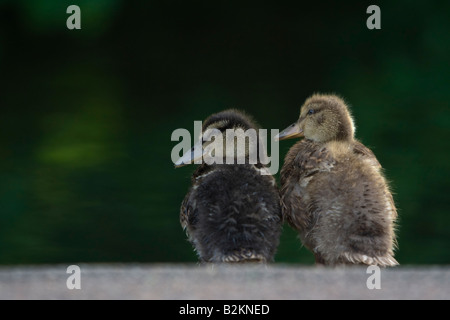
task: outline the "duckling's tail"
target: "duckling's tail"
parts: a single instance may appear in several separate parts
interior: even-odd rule
[[[357,264],[372,265],[376,265],[382,267],[391,267],[399,265],[399,264],[392,255],[388,254],[384,256],[370,256],[362,254],[345,252],[341,257],[344,263],[349,264]]]
[[[221,261],[225,263],[267,263],[266,258],[264,255],[260,254],[248,249],[241,249],[226,254],[221,257]]]

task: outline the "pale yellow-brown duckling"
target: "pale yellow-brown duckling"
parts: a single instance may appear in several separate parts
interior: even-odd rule
[[[313,252],[317,263],[327,265],[350,264],[360,264],[386,266],[394,266],[399,263],[394,259],[395,235],[394,227],[397,213],[388,185],[383,175],[381,166],[372,151],[354,138],[355,127],[352,117],[344,101],[335,95],[314,94],[302,105],[299,120],[278,135],[279,140],[303,136],[306,138],[295,144],[287,154],[281,172],[281,204],[284,217],[293,228],[299,231],[300,238],[305,247]]]

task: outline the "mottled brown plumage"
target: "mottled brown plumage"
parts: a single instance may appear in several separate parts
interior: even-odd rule
[[[347,264],[360,264],[386,266],[393,266],[398,264],[393,255],[395,244],[394,226],[397,214],[393,199],[381,170],[381,166],[372,151],[354,138],[354,127],[353,120],[347,107],[343,100],[333,95],[312,95],[302,107],[299,120],[278,135],[280,140],[304,135],[305,139],[295,144],[288,152],[281,173],[281,202],[283,215],[294,229],[298,230],[303,245],[314,253],[317,263],[328,265]]]

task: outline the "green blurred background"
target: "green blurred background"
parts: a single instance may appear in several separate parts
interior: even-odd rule
[[[391,183],[400,217],[398,231],[399,249],[396,256],[401,264],[450,264],[450,107],[450,1],[400,1],[354,2],[316,1],[304,4],[227,1],[139,1],[112,0],[96,1],[12,0],[0,2],[0,264],[70,263],[76,262],[192,262],[197,260],[178,222],[180,204],[189,186],[193,165],[174,170],[170,155],[177,142],[171,142],[172,130],[183,127],[193,132],[193,121],[230,107],[243,109],[254,116],[262,127],[283,129],[294,121],[305,98],[315,92],[336,92],[351,104],[357,127],[357,137],[374,150]],[[313,255],[301,247],[295,232],[285,224],[276,262],[313,264]],[[81,7],[81,30],[68,30],[66,8],[73,3]],[[366,9],[372,3],[381,7],[381,30],[368,30]],[[281,160],[295,141],[280,143]]]

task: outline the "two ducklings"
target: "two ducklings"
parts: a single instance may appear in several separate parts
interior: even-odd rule
[[[201,262],[272,262],[278,245],[284,219],[299,233],[302,244],[314,254],[317,263],[327,265],[356,264],[394,266],[399,263],[394,259],[396,210],[393,199],[380,165],[372,151],[354,138],[355,127],[353,119],[345,102],[337,96],[316,94],[307,99],[301,108],[299,119],[275,137],[280,140],[291,138],[305,137],[291,148],[287,154],[281,172],[281,185],[278,190],[273,175],[262,175],[260,170],[267,170],[266,166],[259,162],[255,164],[201,164],[192,176],[192,185],[181,206],[180,221]],[[203,124],[202,133],[214,128],[224,133],[227,129],[259,129],[255,122],[247,115],[236,110],[228,110],[209,117]]]

